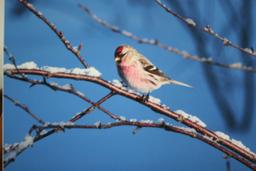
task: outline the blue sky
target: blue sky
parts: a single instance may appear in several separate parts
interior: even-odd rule
[[[193,54],[198,54],[188,33],[177,19],[169,15],[154,3],[148,6],[141,6],[124,0],[98,1],[65,1],[61,2],[56,0],[49,3],[41,1],[35,4],[50,21],[54,22],[75,47],[81,42],[85,45],[81,53],[88,63],[103,73],[102,77],[107,80],[119,79],[113,59],[114,50],[120,44],[128,44],[134,47],[147,57],[168,75],[177,80],[186,82],[196,88],[192,89],[175,86],[165,86],[151,94],[159,98],[173,110],[180,109],[197,116],[206,123],[208,128],[215,131],[223,131],[236,139],[240,140],[254,151],[256,150],[256,131],[255,116],[250,130],[246,132],[239,132],[230,131],[226,126],[214,102],[201,69],[201,64],[191,61],[185,60],[180,57],[153,46],[143,45],[108,30],[97,24],[77,7],[77,3],[84,3],[99,16],[112,23],[143,37],[157,38],[163,42],[185,50]],[[17,158],[15,162],[6,168],[7,171],[30,170],[47,170],[51,171],[58,170],[158,170],[225,170],[225,161],[221,152],[197,140],[181,135],[164,131],[159,129],[141,129],[136,135],[132,135],[133,127],[120,127],[107,130],[71,130],[51,136],[37,143]],[[5,43],[11,52],[15,55],[18,64],[28,61],[34,61],[40,66],[46,65],[70,68],[82,67],[78,61],[63,45],[60,41],[44,23],[30,13],[17,17],[11,13],[14,1],[6,1]],[[81,100],[69,94],[53,91],[48,88],[41,86],[30,88],[28,84],[10,79],[5,77],[4,89],[6,94],[28,105],[32,111],[45,120],[51,122],[66,121],[74,114],[90,106]],[[21,110],[5,100],[4,131],[4,143],[12,143],[21,141],[27,133],[34,121]],[[162,116],[124,97],[116,96],[102,105],[114,113],[130,118],[143,119],[158,119]],[[106,89],[88,82],[84,82],[65,80],[49,79],[60,84],[72,83],[80,91],[95,101],[108,93]],[[219,4],[213,2],[209,10],[214,11],[209,21],[204,21],[218,29],[219,24],[225,21]],[[93,113],[82,119],[79,123],[93,123],[99,120],[104,122],[110,121],[102,112],[96,109]],[[237,92],[233,101],[232,109],[237,110],[243,101],[242,94]],[[233,170],[247,170],[244,166],[234,160],[230,160]],[[227,49],[226,54],[235,57],[238,51]],[[234,77],[240,77],[242,71],[231,71]],[[233,62],[240,58],[230,58],[228,62]],[[238,86],[233,86],[238,92],[242,91]],[[4,63],[8,63],[7,56]],[[170,119],[171,123],[177,124]]]

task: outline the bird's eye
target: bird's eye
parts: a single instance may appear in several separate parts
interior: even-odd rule
[[[120,53],[119,55],[121,58],[125,56],[127,54],[125,53]]]

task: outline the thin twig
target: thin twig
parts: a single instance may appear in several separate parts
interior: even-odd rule
[[[90,113],[92,111],[101,104],[110,98],[114,95],[115,95],[114,91],[111,91],[111,92],[107,94],[107,95],[103,97],[98,101],[95,103],[93,103],[87,110],[86,109],[84,113],[81,113],[72,117],[70,120],[72,122],[74,122],[81,118],[86,114]],[[112,117],[115,115],[111,114],[109,114],[111,113],[109,112],[106,113]]]
[[[4,46],[4,51],[5,53],[8,57],[9,61],[13,64],[17,71],[19,71],[19,69],[17,65],[15,56],[8,50],[7,46]],[[25,75],[20,73],[21,77],[24,77],[22,78],[27,79]]]
[[[56,25],[49,21],[43,14],[43,13],[36,9],[31,3],[27,2],[27,0],[19,0],[19,2],[25,6],[28,9],[35,15],[45,23],[59,38],[68,50],[72,52],[84,67],[87,68],[89,67],[89,64],[85,62],[84,58],[81,55],[79,49],[75,49],[72,45],[67,39],[62,32],[57,29]]]
[[[139,37],[128,31],[120,29],[119,27],[115,26],[100,18],[95,14],[87,7],[85,5],[79,4],[79,7],[95,21],[104,27],[116,33],[118,33],[124,36],[143,44],[153,45],[168,51],[176,54],[183,57],[184,59],[188,59],[206,64],[213,65],[225,68],[230,69],[240,70],[248,72],[256,72],[256,68],[242,64],[239,62],[229,64],[225,64],[220,62],[215,61],[211,58],[207,57],[203,57],[196,55],[189,54],[188,52],[180,50],[179,49],[165,44],[156,39],[143,38]]]
[[[34,119],[38,122],[42,124],[45,124],[45,121],[44,121],[36,115],[32,113],[28,107],[28,106],[25,105],[20,103],[18,100],[15,100],[9,96],[5,94],[4,97],[10,101],[16,106],[17,106],[22,109]]]
[[[57,127],[56,127],[43,134],[40,134],[40,133],[42,130],[35,136],[33,141],[34,143],[51,135],[59,131],[61,127],[62,130],[63,128],[63,126],[59,126]],[[74,122],[80,119],[87,114],[93,111],[96,107],[93,105],[91,106],[83,111],[82,111],[79,113],[74,115],[68,122],[69,124]],[[107,100],[115,94],[112,90],[110,93],[109,93],[105,96],[96,102],[95,105],[98,106]],[[6,167],[15,160],[9,160],[4,162],[4,167]],[[38,126],[37,128],[35,125],[29,130],[29,134],[33,134],[32,133],[33,130],[37,130]],[[26,147],[25,149],[23,149],[16,154],[16,156],[20,155],[23,151],[27,149]],[[117,115],[115,115],[118,120],[120,120],[120,117]],[[50,125],[51,124],[45,123],[44,126]],[[24,80],[22,81],[26,81],[28,80]],[[36,80],[35,82],[37,82]],[[44,85],[46,85],[45,83]]]
[[[98,104],[97,103],[92,101],[83,94],[80,91],[76,90],[74,86],[70,85],[70,87],[58,86],[60,85],[49,83],[45,80],[38,80],[27,78],[25,79],[21,77],[15,75],[11,75],[7,73],[5,73],[8,77],[22,81],[23,81],[27,82],[31,84],[30,87],[37,85],[44,85],[55,91],[60,91],[69,93],[74,95],[80,98],[86,102],[94,106],[109,116],[113,119],[115,119],[119,120],[120,118],[116,115],[111,112]],[[108,94],[108,95],[112,94],[115,95],[112,93]],[[78,114],[82,115],[82,113],[80,113]]]
[[[198,30],[206,33],[223,42],[223,45],[226,46],[232,47],[239,50],[244,53],[251,56],[256,57],[256,51],[250,48],[243,48],[236,44],[231,42],[230,40],[220,35],[215,31],[214,30],[211,26],[207,25],[208,26],[202,27],[198,26],[197,22],[196,22],[190,18],[185,17],[181,15],[176,12],[175,12],[170,8],[159,0],[155,0],[155,2],[167,12],[179,19],[181,21],[188,25],[189,26],[198,29]]]
[[[70,120],[68,121],[73,123],[80,119],[87,114],[91,113],[96,107],[95,106],[99,106],[99,105],[103,103],[114,95],[112,90],[110,93],[109,93],[105,96],[101,98],[95,103],[94,104],[96,105],[92,105],[86,109],[82,111],[77,114],[76,114],[69,119]],[[41,135],[35,137],[34,142],[36,142],[56,132],[57,130],[54,129],[49,131],[45,134]],[[31,129],[30,132],[32,131]],[[33,127],[32,128],[33,130]]]
[[[52,89],[61,91],[69,93],[74,95],[91,104],[92,105],[90,110],[97,108],[109,116],[113,119],[115,119],[119,120],[120,118],[116,115],[104,108],[100,106],[100,102],[101,103],[107,100],[112,97],[115,93],[111,91],[111,92],[106,95],[106,96],[101,98],[101,101],[95,102],[92,101],[73,87],[72,85],[69,87],[65,88],[65,87],[54,84],[48,83],[46,85],[44,81],[42,84],[43,84],[51,88]],[[76,115],[69,121],[73,122],[79,118],[81,118],[83,114],[81,113],[80,113]],[[36,80],[30,80],[32,83]],[[41,82],[42,81],[39,81],[40,83],[37,84],[41,84]],[[23,80],[26,81],[28,80]]]

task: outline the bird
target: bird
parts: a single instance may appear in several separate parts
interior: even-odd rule
[[[130,88],[138,92],[143,94],[143,96],[144,100],[148,98],[150,93],[155,90],[160,88],[163,85],[169,84],[173,84],[187,87],[191,88],[192,86],[185,83],[174,80],[169,77],[162,71],[157,67],[148,59],[134,48],[128,45],[121,45],[116,48],[116,49],[114,53],[114,58],[117,68],[118,73],[123,82]]]

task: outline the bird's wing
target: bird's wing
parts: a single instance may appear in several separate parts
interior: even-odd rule
[[[153,74],[158,76],[169,80],[170,78],[168,77],[158,68],[147,59],[143,57],[142,59],[142,56],[139,60],[139,61],[142,65],[146,72]]]

